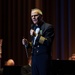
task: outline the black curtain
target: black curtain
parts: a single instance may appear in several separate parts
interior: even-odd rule
[[[17,66],[18,65],[23,65],[27,64],[27,59],[25,50],[24,46],[23,46],[21,41],[23,37],[27,38],[30,42],[30,33],[29,35],[31,22],[30,16],[30,12],[32,8],[36,8],[36,7],[42,10],[43,11],[44,19],[45,21],[54,25],[55,32],[55,36],[53,44],[52,53],[52,57],[53,59],[68,60],[69,56],[71,56],[72,53],[75,53],[75,23],[74,18],[75,20],[75,9],[74,11],[75,7],[75,1],[73,0],[43,0],[45,1],[41,0],[0,0],[0,38],[3,39],[2,50],[2,59],[1,57],[2,66],[3,66],[5,61],[10,58],[14,59],[14,60]],[[32,50],[29,50],[29,54],[30,52]]]

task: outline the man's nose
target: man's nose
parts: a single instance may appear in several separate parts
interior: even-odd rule
[[[36,16],[31,17],[34,19],[35,17]]]

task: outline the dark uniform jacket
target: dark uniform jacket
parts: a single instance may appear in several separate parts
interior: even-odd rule
[[[50,70],[51,72],[51,66],[50,68],[51,64],[50,66],[51,60],[50,62],[51,58],[51,49],[54,37],[54,29],[52,25],[44,22],[40,23],[42,24],[38,24],[38,26],[36,26],[33,24],[32,23],[31,30],[32,28],[35,32],[37,28],[40,28],[38,35],[35,41],[35,45],[34,42],[34,38],[36,37],[32,36],[31,38],[33,38],[31,40],[33,41],[27,46],[32,46],[32,75],[50,75],[51,74]]]
[[[40,29],[38,37],[37,37],[35,45],[33,45],[34,36],[33,38],[32,36],[32,51],[33,55],[37,55],[41,53],[51,53],[50,49],[51,50],[52,43],[54,38],[54,30],[52,25],[44,22],[42,23],[40,23],[42,24],[38,26]],[[34,30],[36,30],[35,25],[33,23],[31,28]]]

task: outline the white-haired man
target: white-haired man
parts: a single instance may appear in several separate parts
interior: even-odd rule
[[[31,40],[32,38],[31,43],[27,41],[28,40],[24,38],[23,40],[22,38],[22,43],[26,45],[27,49],[28,48],[32,46],[32,75],[50,75],[51,74],[50,70],[51,56],[51,49],[54,37],[54,29],[52,25],[52,24],[47,23],[43,21],[43,14],[41,10],[36,8],[34,9],[32,9],[31,12],[31,17],[32,23],[30,32],[31,38]]]

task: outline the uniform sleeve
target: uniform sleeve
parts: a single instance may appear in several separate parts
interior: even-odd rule
[[[44,36],[39,35],[37,38],[37,41],[41,44],[43,44],[49,46],[51,44],[52,44],[54,37],[54,30],[53,26],[49,26],[44,33]]]

